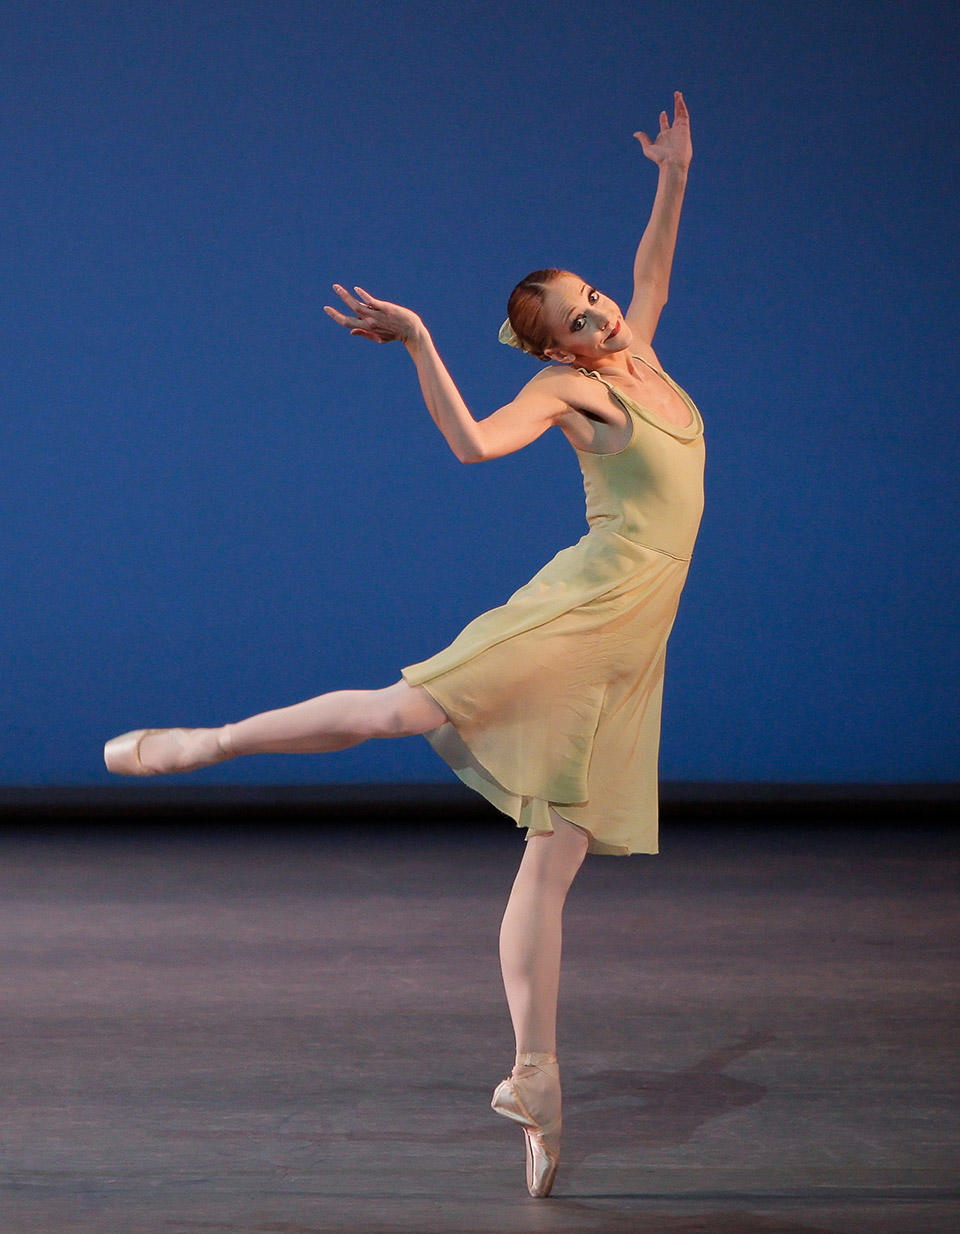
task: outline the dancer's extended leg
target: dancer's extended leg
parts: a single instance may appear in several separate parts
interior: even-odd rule
[[[300,703],[254,715],[246,719],[217,728],[142,730],[107,743],[105,755],[109,769],[129,774],[165,773],[189,770],[242,755],[261,753],[309,753],[341,750],[370,739],[420,734],[438,727],[448,719],[441,706],[421,687],[412,687],[403,680],[381,690],[343,690],[317,696]]]
[[[500,957],[504,985],[516,1039],[516,1053],[556,1053],[556,1027],[562,940],[562,912],[567,892],[586,855],[588,834],[550,810],[553,834],[529,837],[502,921],[500,936]]]
[[[413,687],[401,680],[392,686],[377,690],[344,690],[323,694],[294,705],[258,714],[241,721],[223,726],[221,744],[232,756],[272,752],[308,753],[329,752],[345,749],[372,738],[386,738],[420,734],[441,726],[448,718],[440,706],[421,686]]]

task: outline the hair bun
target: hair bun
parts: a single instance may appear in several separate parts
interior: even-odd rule
[[[502,343],[518,349],[525,352],[529,350],[521,341],[516,334],[512,326],[508,317],[501,326],[498,335],[498,340]]]

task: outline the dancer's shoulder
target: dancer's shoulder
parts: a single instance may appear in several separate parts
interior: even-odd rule
[[[569,365],[552,363],[544,367],[533,376],[520,391],[521,394],[528,391],[554,395],[568,401],[567,396],[582,386],[582,373]]]

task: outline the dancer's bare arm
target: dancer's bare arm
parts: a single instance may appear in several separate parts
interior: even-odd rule
[[[636,339],[651,342],[668,295],[669,282],[688,171],[692,156],[689,114],[681,93],[677,90],[674,97],[674,123],[670,126],[666,111],[660,112],[660,130],[654,142],[643,131],[633,134],[641,143],[645,155],[659,165],[659,180],[650,218],[639,245],[634,262],[634,296],[625,316]]]
[[[516,398],[481,421],[474,419],[439,355],[429,332],[419,316],[408,308],[375,298],[361,288],[355,288],[356,297],[336,284],[333,288],[357,316],[349,317],[329,306],[324,306],[326,313],[352,333],[379,342],[402,341],[414,360],[426,404],[431,415],[456,457],[464,463],[473,463],[503,456],[521,449],[536,439],[572,409],[558,393],[558,382],[551,369],[540,371],[520,392]]]

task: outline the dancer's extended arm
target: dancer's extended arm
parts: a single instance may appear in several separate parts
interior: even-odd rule
[[[637,250],[634,262],[634,294],[625,317],[635,337],[649,343],[652,339],[663,308],[667,301],[670,275],[689,165],[692,157],[689,114],[680,91],[675,93],[674,123],[670,126],[665,110],[660,113],[660,133],[652,143],[645,132],[635,133],[646,156],[659,165],[659,180],[650,218]]]
[[[403,342],[415,363],[425,402],[431,415],[456,457],[464,463],[473,463],[503,456],[521,449],[540,436],[562,416],[570,412],[569,404],[554,392],[555,380],[549,370],[541,370],[519,393],[516,398],[480,422],[474,419],[438,353],[430,333],[418,315],[408,308],[375,298],[361,288],[355,288],[357,297],[336,284],[334,289],[357,315],[352,319],[326,305],[324,311],[354,334],[380,342],[399,340]]]

